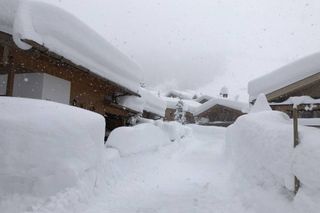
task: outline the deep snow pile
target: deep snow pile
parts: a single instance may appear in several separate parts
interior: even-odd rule
[[[37,198],[46,198],[63,191],[67,188],[76,186],[81,179],[86,176],[97,172],[97,168],[102,158],[105,122],[103,117],[95,113],[70,106],[47,101],[18,98],[4,97],[0,97],[0,166],[1,170],[0,175],[0,206],[1,212],[18,212],[23,210],[26,206],[30,205],[28,199],[33,200]],[[87,185],[94,185],[94,179],[88,179]]]
[[[160,147],[170,143],[168,136],[158,127],[157,127],[152,124],[146,123],[144,124],[140,124],[136,126],[132,127],[120,127],[112,131],[108,138],[106,143],[107,147],[115,148],[119,151],[121,156],[124,156],[132,154],[136,154],[140,152],[155,150]]]
[[[294,175],[300,179],[302,186],[294,200],[294,209],[298,212],[318,212],[320,199],[320,146],[319,142],[320,134],[320,130],[315,128],[299,126],[299,131],[300,143],[294,150],[293,145],[293,127],[292,122],[287,115],[281,112],[271,111],[263,111],[249,114],[241,117],[231,126],[227,130],[225,151],[230,161],[236,169],[237,176],[245,179],[253,185],[258,185],[268,190],[282,191],[286,187],[289,191],[293,191]]]

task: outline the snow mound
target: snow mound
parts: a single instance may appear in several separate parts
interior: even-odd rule
[[[80,179],[88,173],[95,171],[101,160],[104,140],[104,134],[105,122],[103,117],[98,114],[78,108],[52,102],[40,100],[6,97],[0,97],[0,136],[1,140],[0,147],[0,198],[13,196],[16,194],[26,197],[46,197],[51,196],[68,188],[76,185]]]
[[[229,160],[236,168],[235,173],[241,173],[240,177],[245,178],[254,185],[258,185],[266,189],[274,187],[279,191],[286,188],[293,192],[294,186],[294,175],[301,181],[301,186],[294,200],[295,209],[304,210],[299,212],[318,212],[320,199],[320,145],[319,143],[320,133],[319,129],[309,127],[299,126],[299,134],[300,144],[295,148],[293,148],[293,125],[291,120],[284,113],[275,111],[266,111],[249,114],[241,117],[231,126],[227,130],[225,150]]]
[[[145,123],[132,127],[120,127],[112,131],[108,138],[106,143],[107,147],[111,147],[119,150],[121,156],[127,156],[132,154],[136,154],[142,152],[155,150],[160,147],[170,143],[168,136],[158,127],[157,127],[152,124]]]
[[[168,136],[169,138],[172,142],[174,141],[178,142],[185,137],[191,134],[191,130],[192,131],[190,127],[181,124],[181,123],[174,121],[171,122],[155,121],[155,125],[162,129]]]
[[[280,185],[292,189],[292,184],[293,178],[291,170],[291,159],[293,151],[293,141],[292,124],[288,116],[282,112],[272,111],[266,111],[268,112],[253,113],[239,117],[236,122],[227,129],[226,142],[226,151],[227,155],[235,165],[236,169],[253,182],[265,185]]]
[[[122,86],[132,91],[137,93],[139,87],[140,77],[140,68],[126,56],[110,44],[102,37],[76,17],[64,10],[53,5],[42,2],[25,0],[20,3],[14,18],[12,34],[15,42],[21,49],[28,49],[32,47],[22,40],[31,40],[47,48],[51,51],[71,61],[75,64],[83,66],[96,74]]]
[[[266,97],[264,94],[260,94],[257,99],[253,107],[251,108],[250,113],[260,112],[265,111],[270,111],[272,110],[271,107],[270,107]]]

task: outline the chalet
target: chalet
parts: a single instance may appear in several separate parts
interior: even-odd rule
[[[188,100],[176,98],[166,97],[162,97],[163,100],[167,103],[167,107],[165,111],[165,121],[174,121],[175,119],[175,114],[177,109],[177,105],[180,99],[183,103],[183,110],[185,113],[186,122],[189,123],[195,123],[194,117],[193,114],[197,107],[199,107],[201,104],[193,100]]]
[[[248,107],[248,105],[244,103],[223,98],[212,98],[212,99],[198,107],[193,113],[196,123],[203,125],[224,126],[228,126],[234,122],[238,117],[248,112],[249,105]]]
[[[320,118],[320,53],[315,54],[311,55],[285,66],[268,74],[259,78],[249,82],[248,89],[251,103],[253,103],[258,95],[262,93],[266,94],[267,99],[273,110],[277,110],[285,112],[292,118],[292,109],[294,104],[295,104],[293,100],[301,99],[298,108],[300,118]]]
[[[139,79],[139,68],[125,56],[106,41],[99,35],[72,15],[57,7],[40,2],[21,2],[13,21],[0,20],[0,95],[41,99],[64,103],[94,111],[106,117],[107,128],[111,130],[116,127],[124,125],[128,118],[136,114],[134,110],[127,109],[117,103],[117,97],[132,95],[138,97]]]
[[[132,96],[123,96],[118,98],[118,103],[124,107],[128,109],[132,110],[140,114],[143,118],[156,120],[164,117],[165,116],[166,104],[163,100],[151,91],[148,90],[140,87],[139,91],[139,95],[142,97]]]

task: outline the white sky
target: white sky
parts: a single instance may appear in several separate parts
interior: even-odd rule
[[[242,99],[247,98],[246,93],[247,81],[277,68],[298,58],[320,50],[320,0],[176,0],[46,0],[59,5],[76,15],[140,65],[144,73],[144,79],[147,85],[165,89],[170,86],[182,89],[194,89],[210,95],[216,95],[224,84],[228,87],[232,95],[240,94]]]

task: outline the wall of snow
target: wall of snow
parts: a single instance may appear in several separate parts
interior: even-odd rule
[[[47,101],[29,99],[6,97],[0,97],[0,166],[1,170],[0,175],[0,197],[9,197],[15,194],[25,196],[44,197],[53,195],[77,184],[79,180],[89,172],[95,172],[98,165],[101,160],[104,141],[104,134],[105,122],[103,117],[95,113],[70,106]]]
[[[272,111],[267,112],[251,113],[247,115],[239,117],[236,122],[227,129],[226,142],[226,149],[227,155],[235,165],[239,172],[240,172],[248,178],[257,183],[272,185],[277,184],[292,189],[293,175],[291,171],[291,158],[293,151],[293,140],[292,125],[288,117],[284,113]]]
[[[320,201],[320,145],[319,141],[320,135],[320,130],[315,128],[299,126],[299,132],[300,144],[295,148],[293,148],[293,128],[292,121],[284,113],[273,111],[251,113],[241,117],[231,126],[227,130],[225,150],[229,160],[234,165],[235,173],[241,173],[247,180],[264,188],[276,187],[280,191],[283,187],[293,191],[293,181],[295,175],[301,182],[301,187],[295,199],[295,203],[297,209],[302,209],[302,212],[313,212],[313,208],[317,208]]]

